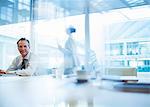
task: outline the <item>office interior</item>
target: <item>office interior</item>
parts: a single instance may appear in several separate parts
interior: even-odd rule
[[[149,46],[150,42],[149,30],[150,28],[149,21],[150,15],[149,0],[62,0],[0,0],[0,60],[1,58],[0,65],[1,69],[7,69],[13,59],[18,53],[16,46],[16,42],[19,38],[24,37],[31,41],[31,50],[37,54],[38,54],[40,58],[41,66],[48,71],[54,68],[58,68],[63,67],[63,57],[62,53],[58,49],[58,43],[63,46],[67,38],[65,31],[67,27],[71,25],[75,27],[77,31],[74,39],[76,40],[78,47],[77,51],[80,58],[81,64],[86,67],[86,70],[92,72],[98,70],[104,74],[108,74],[106,68],[128,68],[132,67],[136,68],[136,72],[150,72],[150,55],[149,57],[150,50]]]
[[[4,75],[0,75],[0,107],[134,107],[149,107],[150,103],[150,59],[150,4],[150,0],[0,0],[0,69],[6,70],[16,56],[19,55],[16,42],[21,38],[24,37],[30,40],[31,46],[31,51],[35,53],[39,56],[40,67],[39,68],[40,76],[28,76]],[[58,43],[63,47],[68,36],[65,29],[72,25],[76,28],[75,39],[77,46],[77,51],[81,64],[78,69],[79,71],[84,66],[86,73],[84,75],[79,75],[63,76],[64,61],[64,57],[58,48]],[[89,81],[81,83],[77,81],[82,76]]]

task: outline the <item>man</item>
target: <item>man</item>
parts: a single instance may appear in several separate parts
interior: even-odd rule
[[[28,76],[35,75],[35,71],[37,66],[37,60],[35,59],[35,55],[30,52],[30,44],[29,40],[26,39],[26,38],[22,38],[17,41],[18,50],[20,54],[20,55],[15,58],[12,63],[6,71],[4,70],[0,70],[1,75],[2,74],[13,73],[17,75],[26,76]]]
[[[64,73],[65,75],[74,73],[74,71],[78,66],[79,68],[80,64],[77,53],[77,47],[73,38],[74,35],[73,35],[76,31],[76,29],[75,28],[71,26],[72,27],[67,28],[66,32],[68,35],[69,36],[65,44],[65,48],[62,48],[58,43],[58,47],[60,51],[64,54]]]

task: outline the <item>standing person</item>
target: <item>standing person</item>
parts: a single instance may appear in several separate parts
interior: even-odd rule
[[[18,50],[20,54],[20,55],[15,58],[12,63],[6,71],[4,70],[0,70],[1,75],[2,74],[13,73],[17,75],[21,75],[30,76],[35,74],[35,71],[37,66],[37,62],[36,58],[34,54],[30,52],[30,44],[29,40],[25,38],[22,38],[17,41]]]
[[[66,32],[68,35],[69,36],[65,44],[65,46],[63,49],[58,43],[58,47],[60,51],[64,54],[64,73],[65,75],[74,73],[74,71],[80,64],[77,54],[77,47],[73,38],[74,35],[73,35],[76,31],[77,30],[73,27],[68,27],[70,28],[67,28]]]

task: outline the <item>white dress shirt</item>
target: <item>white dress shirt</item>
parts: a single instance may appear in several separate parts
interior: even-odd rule
[[[7,72],[12,73],[16,73],[18,75],[22,75],[27,76],[36,75],[36,72],[35,72],[38,66],[38,61],[36,55],[30,52],[25,56],[26,57],[24,59],[28,59],[29,62],[26,69],[23,69],[21,70],[22,59],[23,60],[22,56],[20,55],[15,58],[12,63],[7,70]]]

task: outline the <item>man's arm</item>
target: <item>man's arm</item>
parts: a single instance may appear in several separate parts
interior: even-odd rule
[[[6,72],[11,71],[17,70],[19,68],[17,66],[19,62],[19,57],[16,57],[12,62],[11,64],[6,71]]]
[[[16,62],[20,60],[18,59],[17,61],[17,58],[16,58],[7,70],[6,72],[10,74],[11,73],[12,74],[13,73],[17,75],[25,76],[29,76],[33,75],[36,71],[36,69],[38,66],[38,61],[39,61],[37,56],[33,54],[31,54],[29,61],[29,63],[26,69],[22,69],[22,71],[19,65],[18,67],[16,66],[20,63]]]
[[[70,47],[68,48],[63,48],[60,44],[56,44],[58,45],[58,48],[62,53],[67,54],[72,54],[72,50],[73,48],[69,46],[72,44],[68,44],[66,41],[66,44]]]
[[[9,71],[7,72],[13,72],[17,75],[24,76],[31,76],[35,73],[38,66],[38,62],[39,64],[38,60],[39,61],[37,57],[37,56],[32,54],[31,56],[31,60],[30,58],[27,68],[25,69],[20,70],[19,68],[19,70]]]

